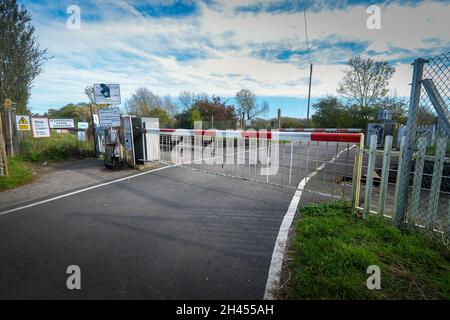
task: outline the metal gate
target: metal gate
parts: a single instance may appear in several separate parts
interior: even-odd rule
[[[293,189],[312,192],[326,196],[350,199],[358,191],[353,186],[352,181],[356,179],[358,171],[355,165],[359,164],[357,150],[364,141],[363,134],[357,133],[325,133],[303,132],[255,131],[214,130],[163,129],[147,130],[159,135],[160,162],[167,164],[220,175],[233,177]]]

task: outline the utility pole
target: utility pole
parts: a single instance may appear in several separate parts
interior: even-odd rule
[[[306,126],[309,127],[310,125],[310,105],[311,93],[312,77],[313,69],[313,65],[311,62],[310,67],[310,72],[309,83],[308,98],[307,115],[307,122]]]
[[[278,129],[281,129],[281,110],[279,107],[278,112]]]
[[[97,147],[96,132],[94,120],[94,111],[96,114],[96,107],[92,102],[90,105],[91,116],[92,128],[92,132],[94,151],[95,155],[98,156]]]

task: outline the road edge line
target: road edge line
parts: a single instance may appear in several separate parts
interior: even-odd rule
[[[155,169],[147,171],[126,177],[103,183],[82,189],[47,199],[39,201],[26,205],[15,208],[0,212],[0,216],[6,215],[12,213],[33,207],[50,202],[54,201],[74,195],[102,187],[113,184],[131,179],[151,173],[174,167],[175,166],[167,166]]]
[[[317,168],[317,171],[312,172],[301,181],[293,197],[280,227],[273,252],[265,289],[264,300],[276,300],[276,297],[272,293],[279,288],[280,278],[288,237],[289,231],[293,222],[306,183],[325,167],[326,163],[325,161],[321,166]],[[356,145],[353,145],[342,150],[327,163],[331,163],[337,160],[345,151],[353,149]]]

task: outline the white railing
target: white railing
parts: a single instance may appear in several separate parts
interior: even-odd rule
[[[426,149],[430,146],[427,138],[423,137],[418,140],[417,150],[413,155],[414,164],[409,173],[410,177],[410,182],[408,186],[407,209],[407,217],[406,222],[432,230],[443,232],[450,232],[450,159],[445,157],[447,138],[438,138],[434,149]],[[358,161],[361,165],[357,166],[358,170],[355,186],[359,191],[355,192],[354,204],[355,208],[361,211],[365,217],[372,214],[388,217],[393,217],[398,203],[398,183],[401,172],[398,168],[402,168],[403,142],[399,151],[392,151],[392,136],[387,136],[384,150],[376,150],[376,135],[371,137],[369,150],[359,149]],[[360,199],[363,192],[364,198]]]

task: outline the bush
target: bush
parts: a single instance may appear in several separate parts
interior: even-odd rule
[[[52,136],[51,138],[38,139],[34,139],[28,136],[21,141],[21,154],[24,160],[33,162],[52,161],[61,161],[73,158],[82,158],[95,156],[92,143],[79,141],[75,135],[71,134],[60,134]]]

